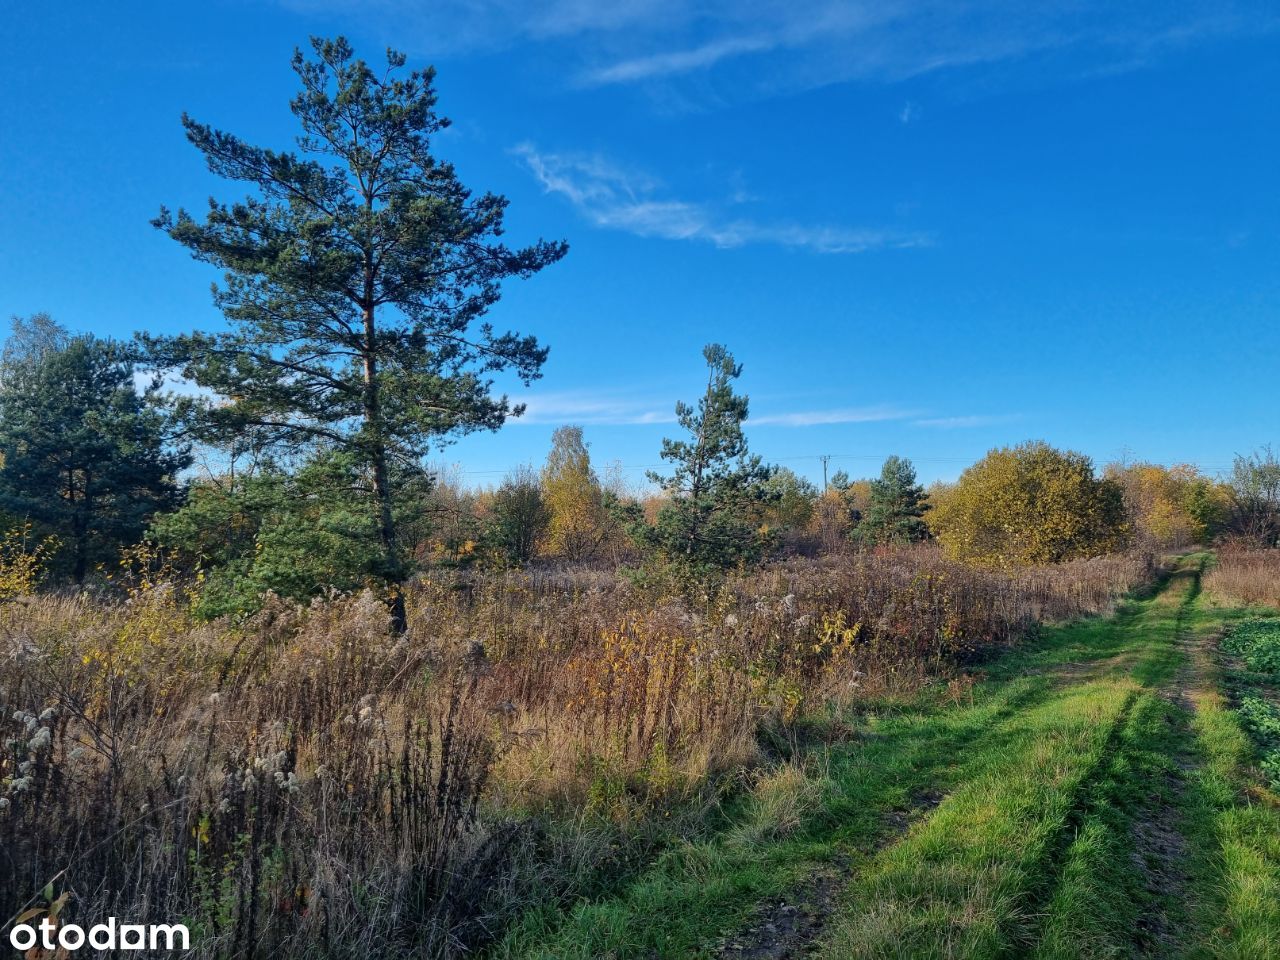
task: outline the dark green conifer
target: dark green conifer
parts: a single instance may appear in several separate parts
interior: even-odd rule
[[[385,69],[375,71],[342,40],[312,40],[314,58],[296,52],[293,64],[303,87],[290,105],[302,129],[295,152],[264,149],[184,116],[182,125],[215,174],[253,186],[254,194],[230,206],[212,201],[202,221],[188,213],[163,211],[155,223],[202,260],[226,271],[214,298],[230,322],[229,332],[146,340],[157,363],[175,368],[217,397],[189,402],[189,412],[207,440],[252,436],[264,447],[295,454],[319,446],[349,456],[365,475],[381,550],[373,574],[389,586],[394,625],[402,630],[406,620],[398,585],[408,572],[395,520],[395,466],[419,465],[431,446],[468,431],[496,429],[522,409],[493,391],[492,375],[504,371],[527,383],[538,376],[548,352],[531,337],[495,330],[485,319],[505,278],[530,276],[565,255],[566,244],[548,241],[514,249],[501,242],[506,199],[491,193],[474,195],[432,151],[433,139],[449,122],[437,114],[433,69],[404,72],[405,56],[389,50]]]

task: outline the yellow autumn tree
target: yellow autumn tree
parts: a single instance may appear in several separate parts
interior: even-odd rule
[[[1006,567],[1021,564],[1044,564],[1109,553],[1127,545],[1129,534],[1121,488],[1112,480],[1095,476],[1091,459],[1079,453],[1058,450],[1042,442],[1029,442],[1018,446],[993,450],[963,473],[957,483],[943,495],[929,516],[930,526],[947,555],[977,564]]]
[[[844,499],[855,515],[859,519],[867,513],[871,503],[871,481],[867,479],[859,479],[851,482],[841,491]]]
[[[816,500],[813,507],[810,528],[825,552],[838,552],[848,546],[851,535],[870,504],[870,481],[865,479],[853,480],[843,471],[837,471],[826,488]]]
[[[34,539],[31,525],[27,523],[11,528],[0,537],[0,602],[8,601],[33,592],[44,571],[49,556],[57,549],[58,543],[56,538],[50,536],[38,541]]]
[[[1229,506],[1229,498],[1221,485],[1203,476],[1194,465],[1180,464],[1169,467],[1148,463],[1108,465],[1104,474],[1121,487],[1125,504],[1135,535],[1142,542],[1156,549],[1177,549],[1205,541],[1215,533],[1225,519]]]
[[[598,553],[607,538],[608,528],[603,489],[591,463],[581,426],[563,426],[554,431],[552,438],[552,447],[542,473],[542,487],[543,499],[548,515],[545,550],[548,554],[574,561],[589,559]]]

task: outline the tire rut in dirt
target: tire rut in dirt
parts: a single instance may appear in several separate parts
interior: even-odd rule
[[[1190,883],[1185,867],[1189,845],[1181,829],[1177,802],[1186,788],[1186,775],[1196,761],[1185,749],[1173,757],[1175,768],[1148,794],[1147,801],[1128,817],[1132,864],[1143,881],[1145,900],[1140,906],[1132,935],[1132,950],[1136,956],[1165,957],[1176,951],[1178,925],[1168,906],[1184,897]],[[1120,771],[1120,740],[1140,695],[1135,693],[1116,717],[1099,765],[1076,787],[1077,802],[1046,859],[1046,875],[1055,878],[1033,900],[1029,915],[1044,917],[1057,888],[1071,843],[1093,811],[1096,787]],[[1181,647],[1189,641],[1188,614],[1201,589],[1201,569],[1176,571],[1166,584],[1165,595],[1186,583],[1186,591],[1180,591],[1172,641]],[[1179,712],[1165,718],[1181,727],[1179,740],[1185,740],[1187,718],[1193,707],[1185,691],[1193,679],[1189,651],[1186,665],[1167,688],[1154,692]],[[1030,948],[1040,942],[1042,933],[1036,929],[1027,943]]]
[[[1049,880],[1030,891],[1023,915],[1034,920],[1013,933],[1013,939],[1023,951],[1019,956],[1031,956],[1043,938],[1042,924],[1049,914],[1049,907],[1060,884],[1071,846],[1094,810],[1093,798],[1096,788],[1113,772],[1120,739],[1140,694],[1134,692],[1129,695],[1114,718],[1099,760],[1074,788],[1073,806],[1040,860],[1042,869],[1038,872]]]
[[[715,956],[727,960],[794,960],[808,956],[817,950],[820,940],[835,909],[840,893],[853,878],[856,871],[854,860],[848,856],[838,856],[817,869],[787,896],[772,898],[761,903],[751,924],[737,934],[726,938],[719,944]],[[870,846],[869,853],[874,855],[890,847],[904,836],[913,824],[922,819],[942,802],[944,795],[938,791],[926,790],[915,795],[909,805],[888,810],[882,819],[882,828]]]
[[[1200,764],[1188,746],[1192,736],[1188,721],[1195,711],[1195,700],[1189,693],[1207,682],[1201,673],[1196,642],[1188,621],[1191,608],[1200,592],[1201,574],[1197,571],[1179,609],[1175,627],[1175,643],[1183,653],[1185,659],[1173,681],[1160,693],[1172,709],[1165,715],[1182,747],[1170,757],[1174,766],[1164,777],[1163,789],[1152,790],[1146,804],[1135,813],[1131,824],[1132,858],[1149,900],[1135,926],[1133,946],[1140,956],[1170,956],[1177,948],[1180,923],[1169,906],[1184,903],[1191,884],[1188,870],[1189,844],[1184,832],[1180,811],[1187,789],[1187,779]]]

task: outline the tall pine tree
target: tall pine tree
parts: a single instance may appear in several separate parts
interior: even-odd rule
[[[381,549],[375,575],[388,585],[394,626],[403,631],[406,615],[399,586],[407,572],[395,522],[395,466],[418,467],[431,445],[468,431],[497,428],[522,409],[493,391],[492,374],[508,371],[526,384],[539,376],[547,352],[533,337],[498,332],[483,318],[499,298],[501,280],[530,276],[564,256],[566,244],[546,241],[513,250],[501,242],[506,199],[490,193],[475,196],[459,181],[453,167],[432,155],[432,140],[449,122],[437,114],[433,69],[404,72],[405,56],[388,50],[386,69],[375,71],[342,40],[313,39],[314,58],[296,52],[293,65],[303,88],[290,105],[302,129],[295,152],[264,149],[184,116],[182,125],[215,174],[254,186],[256,193],[231,206],[212,201],[202,223],[186,212],[162,212],[156,223],[200,259],[227,271],[214,298],[230,322],[230,332],[147,341],[155,359],[217,395],[217,401],[190,402],[203,436],[215,440],[253,434],[261,444],[293,451],[322,444],[358,459],[365,471]]]

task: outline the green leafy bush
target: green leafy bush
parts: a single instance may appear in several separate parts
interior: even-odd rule
[[[1237,626],[1223,642],[1222,647],[1225,651],[1240,657],[1250,670],[1280,681],[1280,618],[1259,618],[1243,622]]]
[[[1250,696],[1242,699],[1239,708],[1240,717],[1259,749],[1261,768],[1272,788],[1280,791],[1280,712],[1275,705],[1260,697]]]

